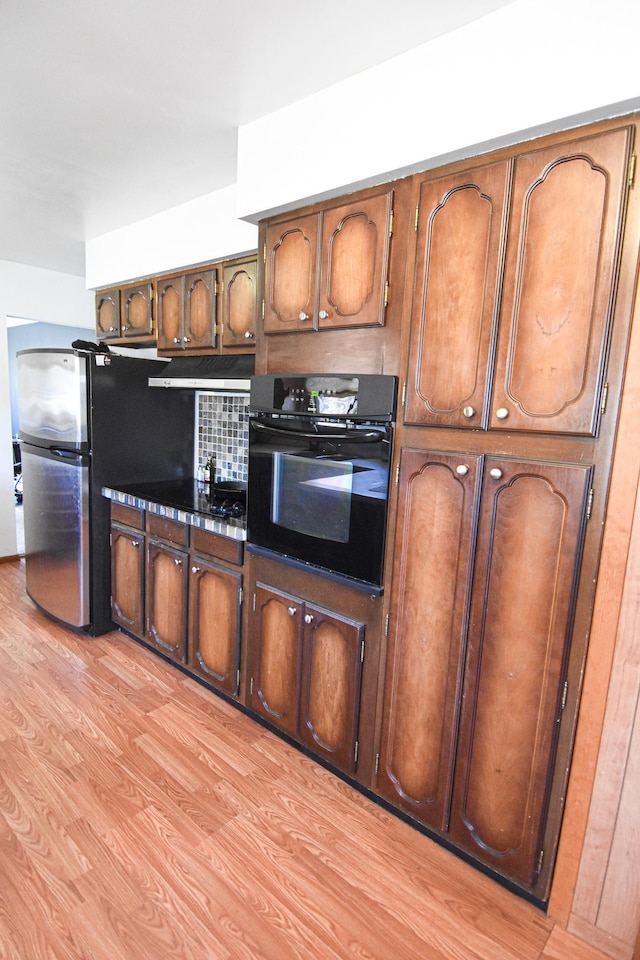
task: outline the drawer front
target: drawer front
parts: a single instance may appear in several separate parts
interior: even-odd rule
[[[126,525],[133,528],[143,530],[144,528],[144,510],[142,509],[111,501],[111,517],[112,521]]]
[[[184,523],[154,514],[147,513],[146,526],[146,530],[154,536],[159,538],[181,546],[188,546],[189,538],[189,525]]]
[[[198,528],[193,527],[191,533],[191,546],[193,551],[238,565],[242,565],[244,546],[243,542]]]

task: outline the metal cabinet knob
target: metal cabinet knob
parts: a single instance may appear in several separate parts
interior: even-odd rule
[[[175,344],[179,344],[181,341],[182,340],[178,337],[174,337],[172,342]]]
[[[200,572],[200,568],[198,566],[194,565],[193,567],[192,565],[191,572],[194,574]]]
[[[497,419],[503,420],[507,418],[509,414],[508,408],[501,407],[495,411],[495,415]]]
[[[256,336],[255,335],[252,331],[246,331],[244,335],[245,339],[252,339]]]
[[[468,419],[469,419],[475,416],[475,408],[472,406],[467,406],[463,408],[463,416]]]
[[[494,479],[501,479],[503,475],[503,471],[499,468],[493,468],[489,471],[489,475]]]
[[[329,312],[323,309],[319,311],[319,319],[327,319],[329,316]]]
[[[139,541],[135,540],[131,540],[131,546],[135,548],[139,547]]]
[[[304,311],[300,311],[298,319],[301,321],[305,321],[309,319],[309,315],[305,312]]]
[[[308,624],[312,623],[314,618],[313,619],[313,615],[307,613],[304,617],[304,622]]]
[[[186,337],[183,337],[183,341],[184,343],[188,343],[191,342],[190,338]]]
[[[457,466],[456,471],[457,475],[462,476],[463,476],[467,475],[469,471],[469,467],[467,465],[461,464]]]
[[[288,613],[290,616],[294,616],[297,612],[297,608],[292,606],[288,607]]]
[[[118,329],[114,326],[110,326],[109,328],[109,332],[116,332],[117,330]]]
[[[179,558],[174,558],[174,562],[177,567],[181,567],[182,565],[182,560]]]

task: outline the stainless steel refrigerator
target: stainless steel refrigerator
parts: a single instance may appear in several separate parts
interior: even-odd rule
[[[56,620],[94,636],[113,629],[110,604],[110,503],[101,494],[101,487],[143,481],[189,477],[193,474],[194,394],[189,391],[160,391],[148,387],[148,378],[164,367],[160,361],[106,353],[68,349],[21,350],[17,355],[18,388],[25,536],[26,589],[35,605]]]

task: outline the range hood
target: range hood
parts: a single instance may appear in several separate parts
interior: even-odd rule
[[[215,356],[208,356],[176,357],[169,360],[162,369],[148,380],[149,386],[154,387],[223,391],[248,392],[250,387],[250,380],[255,368],[255,359],[253,355]]]

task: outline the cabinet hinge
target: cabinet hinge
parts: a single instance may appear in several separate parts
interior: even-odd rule
[[[396,466],[395,479],[396,486],[399,482],[400,470],[400,465],[399,462]]]
[[[389,285],[388,281],[385,282],[384,295],[384,305],[385,309],[388,305],[389,299]]]
[[[218,281],[216,280],[215,279],[214,286],[214,295],[218,297],[219,292],[221,292]]]
[[[390,238],[393,234],[394,220],[394,214],[393,210],[390,211],[389,220],[389,234]]]
[[[236,674],[236,690],[238,690],[240,685],[240,668],[238,668]]]
[[[401,407],[404,409],[406,398],[407,385],[406,381],[404,381],[402,391],[401,403]]]
[[[633,188],[635,183],[636,159],[636,155],[632,154],[630,158],[629,167],[628,183],[630,188]]]
[[[266,242],[266,240],[263,245],[263,263],[266,264],[267,251]]]
[[[244,589],[240,586],[238,593],[238,606],[242,605],[244,597]]]
[[[365,654],[365,643],[364,638],[361,642],[361,652],[360,656],[361,664],[364,660]]]
[[[538,856],[536,867],[536,875],[539,875],[541,871],[544,858],[544,849],[541,849]]]
[[[220,295],[223,295],[224,291],[224,282],[222,279],[219,283],[219,289]]]
[[[560,708],[562,713],[564,711],[566,706],[568,694],[568,681],[564,681],[562,696]]]
[[[390,614],[387,614],[385,618],[385,622],[384,633],[385,638],[388,638],[389,632],[390,618]]]
[[[380,761],[380,754],[378,753],[376,754],[375,765],[375,774],[377,775],[379,771]]]
[[[254,613],[256,611],[257,599],[255,591],[253,594],[252,607]]]
[[[254,679],[252,676],[250,679],[250,694],[253,695],[254,687]]]
[[[263,297],[262,304],[261,313],[262,321],[264,321],[265,315],[265,301]]]
[[[414,227],[414,228],[417,233],[418,228],[419,216],[419,205],[417,205],[415,210]]]
[[[594,491],[592,487],[588,493],[586,508],[586,519],[589,520],[591,519],[593,499],[594,499]]]
[[[354,753],[354,764],[358,765],[357,764],[358,760],[359,742],[357,741],[355,742]]]
[[[603,386],[602,390],[600,408],[602,414],[604,414],[606,409],[607,404],[609,384],[605,383]]]

